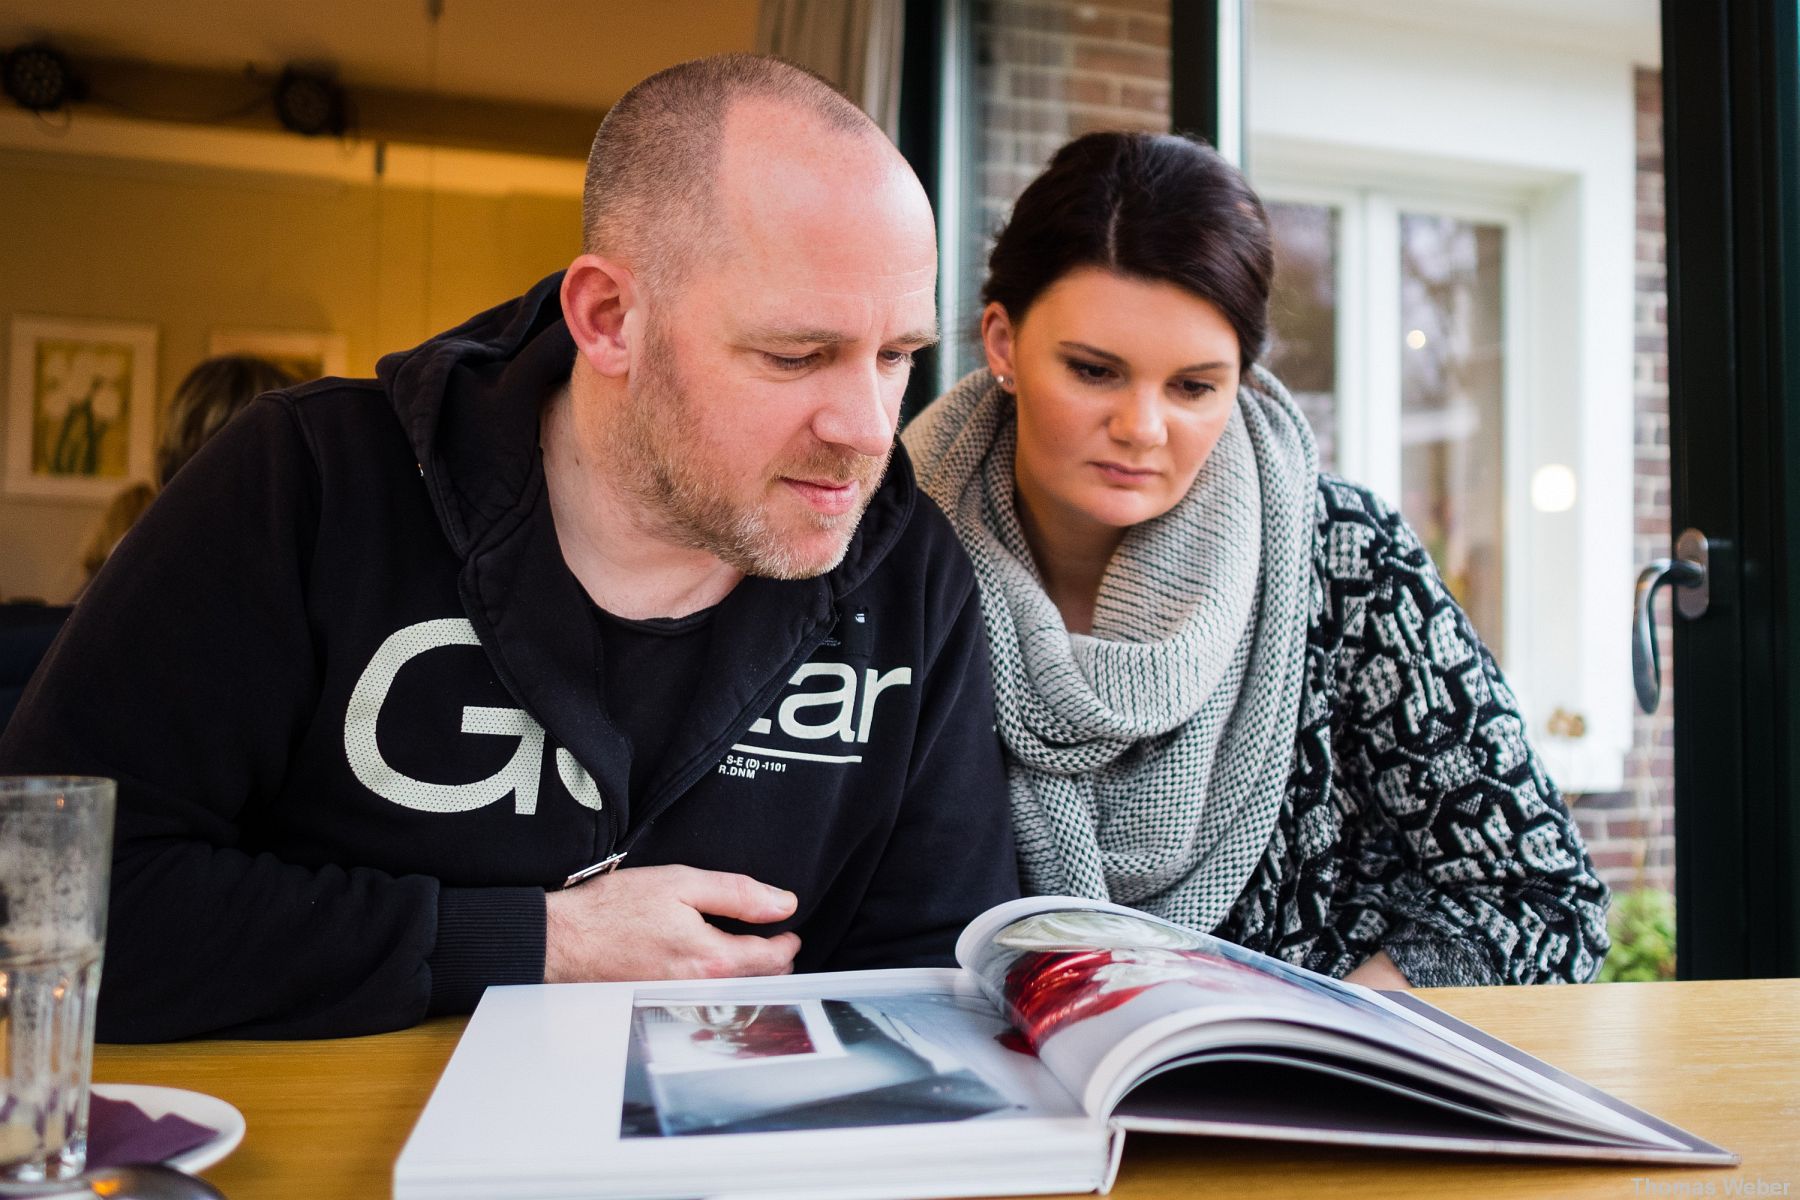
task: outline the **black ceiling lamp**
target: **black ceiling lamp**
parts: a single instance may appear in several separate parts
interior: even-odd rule
[[[14,48],[0,60],[0,78],[6,94],[22,107],[36,113],[55,112],[68,103],[81,98],[81,88],[66,58],[47,43],[36,42]]]
[[[284,129],[306,136],[341,135],[346,129],[346,108],[343,90],[328,73],[290,66],[283,70],[275,85],[274,104],[277,117]]]

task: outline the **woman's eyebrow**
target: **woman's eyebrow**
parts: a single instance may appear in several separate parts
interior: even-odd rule
[[[1124,365],[1126,361],[1122,357],[1088,344],[1067,340],[1058,343],[1061,347],[1082,352],[1102,360],[1110,364]],[[1228,368],[1232,365],[1226,361],[1213,361],[1186,366],[1178,369],[1176,373],[1199,372]]]
[[[1082,352],[1109,363],[1123,365],[1125,360],[1120,356],[1085,343],[1067,340],[1058,343],[1061,347]]]

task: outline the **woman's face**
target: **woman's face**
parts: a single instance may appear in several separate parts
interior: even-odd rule
[[[1017,397],[1018,440],[1015,471],[1019,495],[1033,523],[1048,533],[1092,534],[1096,525],[1119,531],[1167,512],[1185,495],[1221,435],[1234,405],[1240,376],[1240,349],[1234,328],[1216,306],[1173,284],[1125,277],[1099,268],[1080,268],[1046,289],[1015,325],[998,304],[990,304],[983,318],[983,338],[991,371],[1010,380]]]

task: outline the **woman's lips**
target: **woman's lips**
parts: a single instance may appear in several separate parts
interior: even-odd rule
[[[816,512],[828,516],[838,516],[852,511],[858,498],[861,484],[855,480],[840,483],[831,481],[813,481],[784,477],[782,481]]]
[[[1161,472],[1147,468],[1134,468],[1124,464],[1102,461],[1091,464],[1108,482],[1123,485],[1141,485],[1157,478]]]

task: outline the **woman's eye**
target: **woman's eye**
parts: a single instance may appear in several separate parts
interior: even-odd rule
[[[1070,359],[1066,361],[1070,370],[1079,380],[1094,383],[1109,381],[1114,375],[1113,370],[1107,366]]]
[[[785,356],[764,352],[764,357],[767,362],[778,370],[785,371],[798,371],[814,364],[818,357],[817,352],[800,356]]]
[[[1177,381],[1177,389],[1185,398],[1196,399],[1206,396],[1216,391],[1216,386],[1209,382],[1201,380],[1185,379]]]

